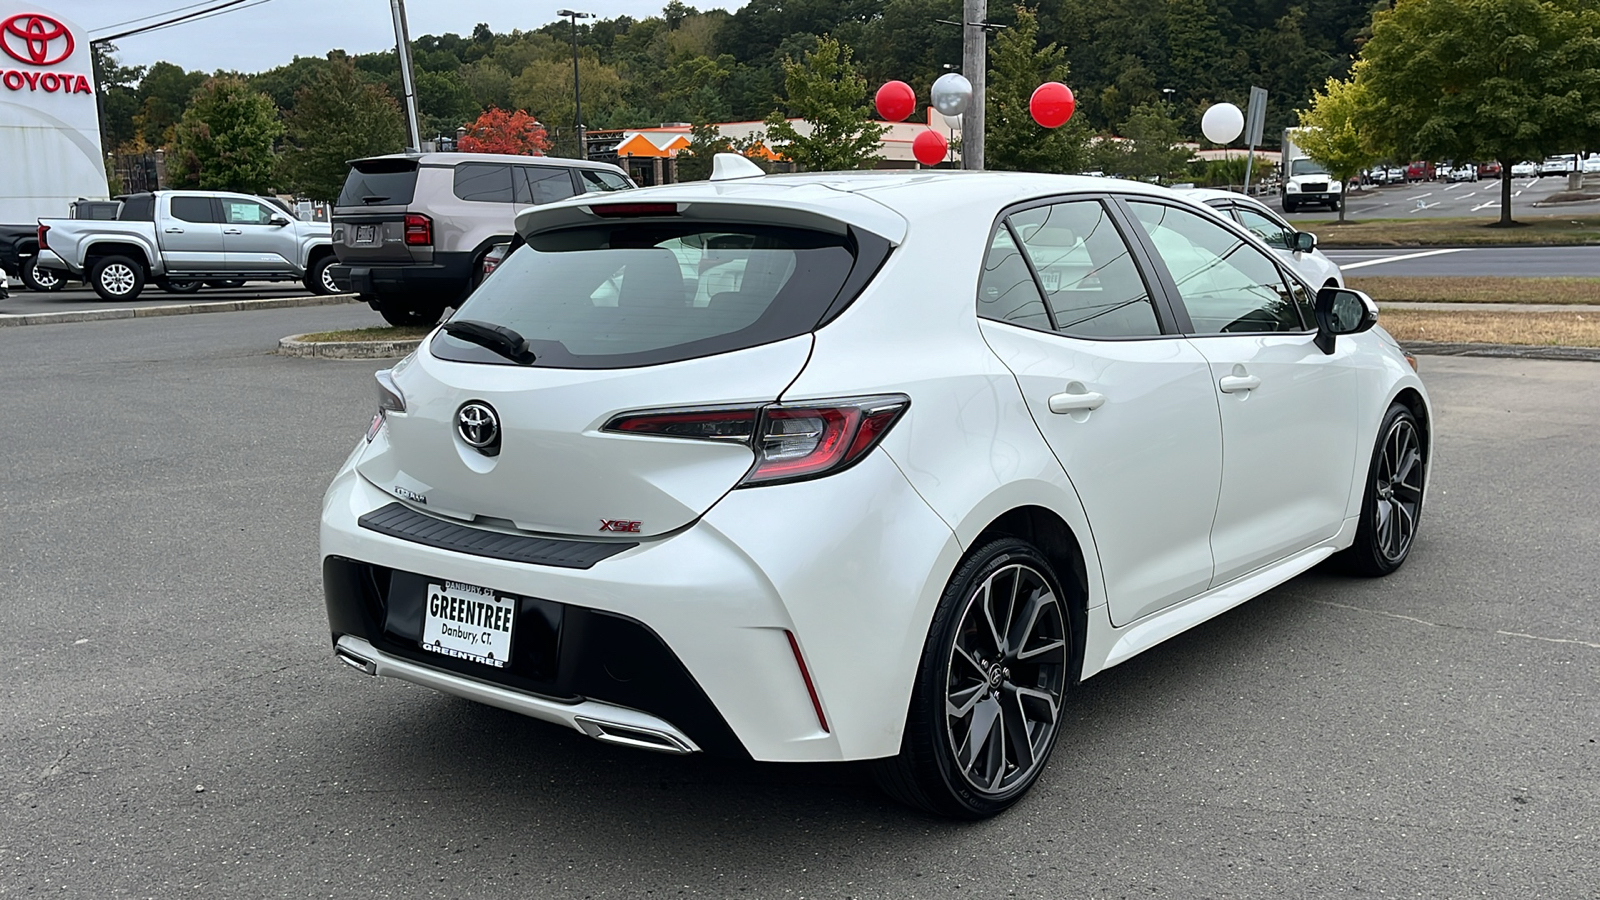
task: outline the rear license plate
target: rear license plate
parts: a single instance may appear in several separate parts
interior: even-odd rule
[[[357,225],[355,232],[355,242],[358,244],[371,244],[376,242],[376,232],[375,225]]]
[[[513,623],[518,598],[498,594],[490,589],[449,581],[429,581],[424,614],[422,647],[426,650],[503,669],[510,659]]]

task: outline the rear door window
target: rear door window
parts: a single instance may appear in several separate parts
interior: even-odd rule
[[[503,164],[477,163],[464,163],[455,167],[453,178],[453,191],[459,199],[471,202],[488,202],[511,203],[515,199],[512,184],[512,166]]]
[[[575,192],[569,168],[550,166],[516,166],[513,172],[514,201],[519,205],[547,203],[573,196]]]
[[[1097,200],[1080,200],[1032,208],[1014,214],[1009,219],[1023,243],[1051,309],[1058,332],[1078,337],[1105,338],[1156,337],[1162,333],[1152,299],[1129,249],[1118,232],[1105,207]]]
[[[980,317],[1045,331],[1053,329],[1050,317],[1036,283],[1007,225],[1003,222],[996,230],[984,262],[979,284],[978,310]]]
[[[608,192],[631,189],[634,185],[625,178],[615,173],[602,170],[579,169],[578,173],[585,193]]]
[[[417,177],[417,161],[409,159],[381,158],[354,162],[335,205],[342,207],[408,205],[413,199]]]
[[[510,327],[528,340],[540,366],[563,368],[617,368],[684,360],[782,340],[814,330],[845,285],[860,252],[850,237],[794,228],[699,223],[617,223],[535,235],[525,246],[517,248],[462,306],[454,318]],[[459,361],[510,364],[498,355],[440,332],[429,346],[435,356]],[[877,269],[882,256],[860,264]]]
[[[172,198],[170,208],[172,216],[183,221],[194,223],[214,223],[218,221],[214,211],[211,198],[207,197],[178,196]]]

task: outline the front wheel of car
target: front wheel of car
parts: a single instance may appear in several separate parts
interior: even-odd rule
[[[66,278],[55,270],[37,268],[37,257],[28,257],[23,260],[20,270],[19,276],[24,285],[31,291],[40,292],[54,292],[63,289],[66,284]]]
[[[125,256],[107,256],[97,260],[89,267],[89,280],[92,287],[102,299],[110,302],[129,301],[136,299],[142,290],[145,282],[145,274],[142,265]]]
[[[1399,569],[1409,556],[1418,528],[1426,483],[1426,458],[1420,429],[1414,414],[1402,404],[1397,403],[1389,409],[1378,432],[1378,438],[1371,458],[1355,542],[1344,554],[1349,567],[1358,574],[1373,577],[1385,576]]]
[[[1014,805],[1038,779],[1057,740],[1073,645],[1067,596],[1048,561],[1027,542],[1006,537],[976,548],[957,570],[939,601],[920,661],[899,755],[874,764],[879,786],[899,801],[938,814],[971,820],[992,816]]]
[[[385,300],[378,306],[378,310],[386,322],[397,327],[426,327],[437,323],[444,313],[446,305],[438,301],[422,300]]]

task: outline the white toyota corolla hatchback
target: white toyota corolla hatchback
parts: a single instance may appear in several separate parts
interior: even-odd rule
[[[884,787],[903,800],[946,815],[980,817],[1008,808],[1035,782],[1049,757],[1074,685],[1341,553],[1357,572],[1381,576],[1401,566],[1413,544],[1427,481],[1432,417],[1423,385],[1363,294],[1309,288],[1240,225],[1170,191],[1123,181],[1028,174],[900,172],[732,178],[562,201],[519,214],[520,247],[413,355],[378,375],[379,414],[328,490],[320,528],[328,613],[336,656],[368,674],[395,677],[570,727],[610,743],[676,753],[711,752],[768,761],[875,760]]]

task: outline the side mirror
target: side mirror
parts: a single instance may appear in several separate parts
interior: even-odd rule
[[[1320,289],[1316,295],[1315,312],[1318,329],[1316,344],[1326,354],[1334,353],[1336,336],[1361,333],[1372,328],[1378,321],[1378,309],[1375,302],[1363,292],[1330,286]]]
[[[1315,234],[1307,232],[1295,232],[1292,237],[1290,243],[1290,249],[1296,252],[1309,252],[1315,249],[1317,245],[1317,239]]]
[[[268,225],[269,224],[276,227],[282,227],[289,224],[289,220],[283,216],[275,215],[269,219]]]

